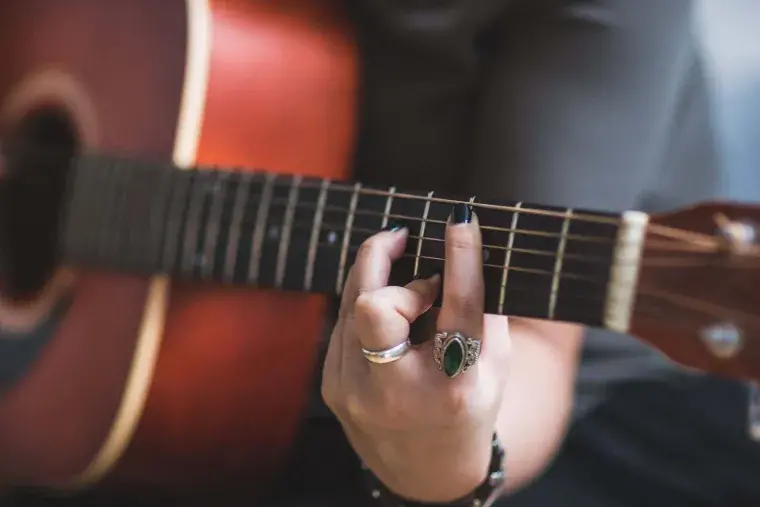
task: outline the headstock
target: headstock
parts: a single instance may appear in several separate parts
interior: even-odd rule
[[[637,296],[632,318],[631,332],[683,365],[710,373],[738,379],[760,381],[760,205],[707,203],[678,211],[651,216],[642,255]]]

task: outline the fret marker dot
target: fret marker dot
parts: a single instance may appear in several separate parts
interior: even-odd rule
[[[483,262],[488,262],[488,261],[490,257],[490,250],[486,248],[483,248],[482,257],[483,258]]]
[[[279,236],[280,232],[278,227],[274,225],[270,226],[267,232],[267,238],[270,240],[276,240]]]
[[[337,243],[338,241],[338,236],[336,232],[334,231],[329,231],[327,235],[327,240],[328,244],[333,245]]]

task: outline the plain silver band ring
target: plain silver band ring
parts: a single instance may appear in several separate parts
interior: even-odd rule
[[[362,347],[362,352],[365,358],[369,361],[376,364],[387,364],[398,360],[404,356],[412,346],[411,342],[409,339],[393,347],[383,350],[369,350]]]

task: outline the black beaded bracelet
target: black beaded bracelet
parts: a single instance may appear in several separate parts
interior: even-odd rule
[[[383,485],[380,481],[367,467],[362,464],[363,475],[370,495],[375,500],[377,507],[488,507],[498,495],[506,481],[505,452],[495,433],[492,442],[492,454],[487,477],[475,491],[465,497],[450,503],[442,504],[425,503],[405,500],[400,498]]]

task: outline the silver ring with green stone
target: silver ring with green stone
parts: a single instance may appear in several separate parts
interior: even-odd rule
[[[457,332],[440,332],[435,335],[433,345],[433,352],[434,358],[439,369],[443,371],[449,378],[453,378],[466,371],[475,365],[480,355],[481,347],[481,340],[465,336],[461,333]]]

